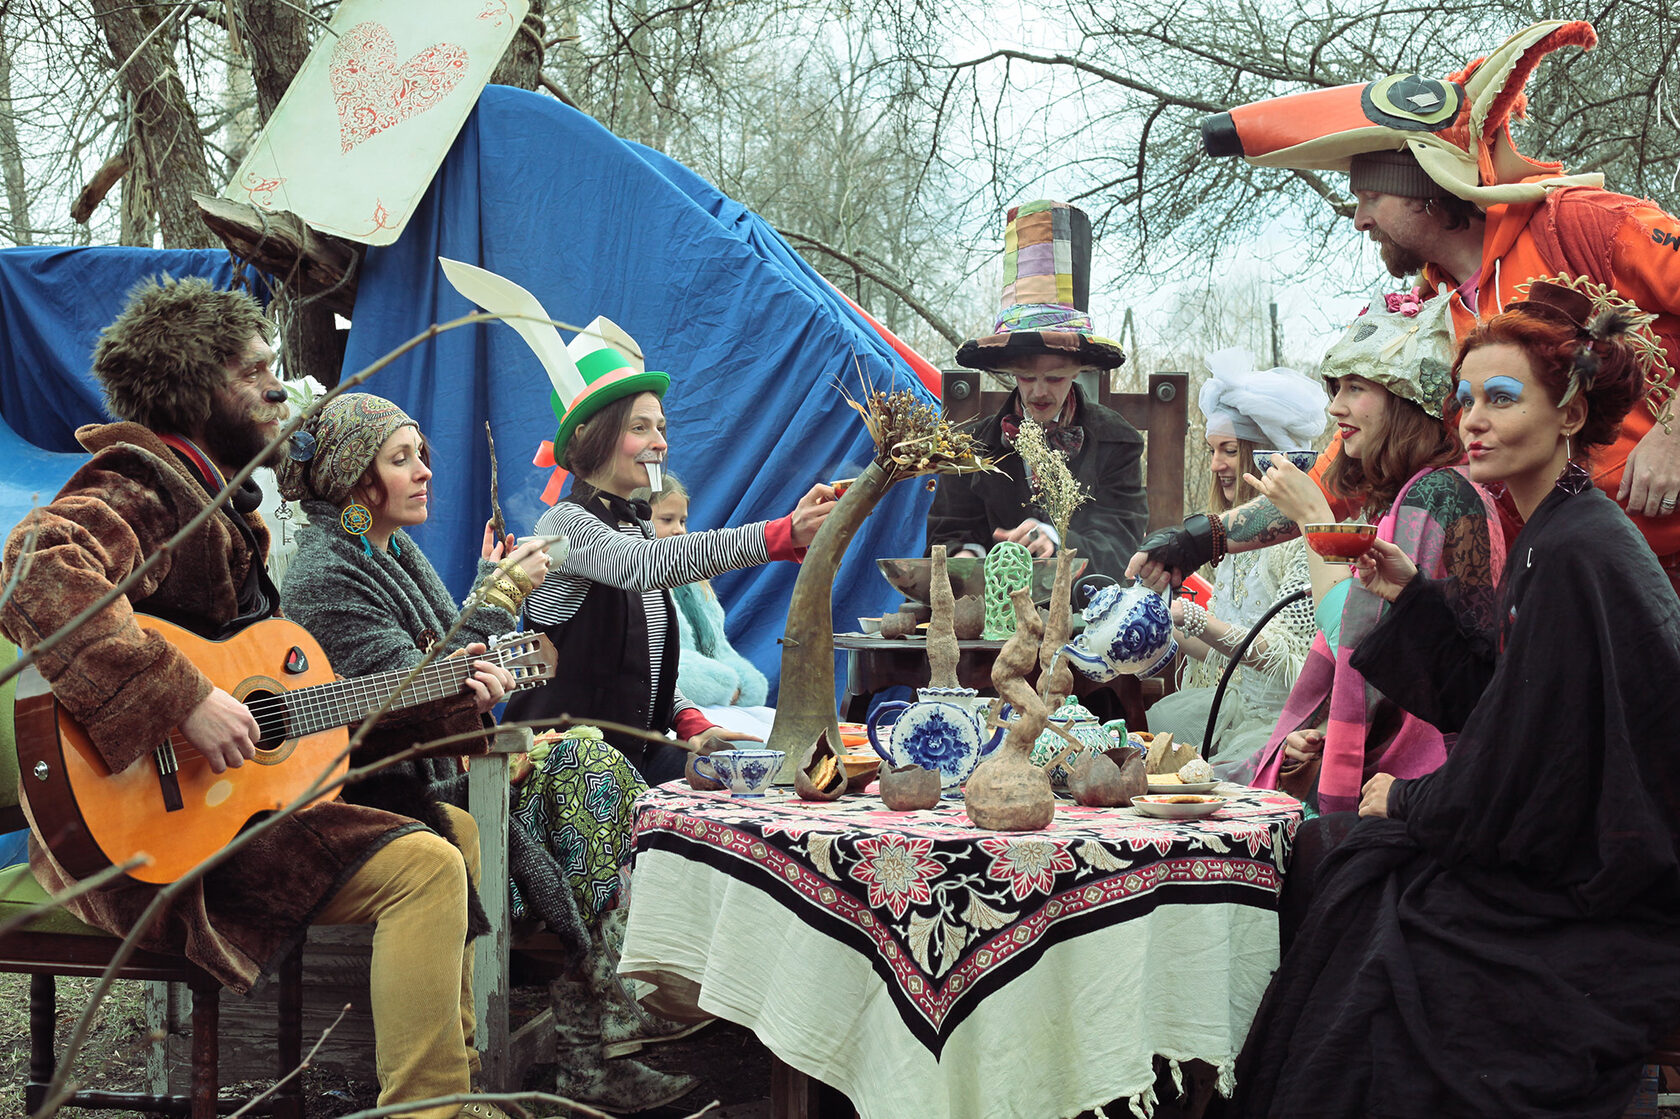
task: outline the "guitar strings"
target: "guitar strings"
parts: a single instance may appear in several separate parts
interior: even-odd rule
[[[402,669],[346,680],[336,680],[267,696],[246,705],[254,714],[271,711],[276,707],[311,705],[324,707],[331,702],[324,697],[329,693],[369,696],[377,694],[381,689],[390,692],[412,670]],[[422,690],[430,692],[442,686],[457,684],[466,677],[472,664],[478,661],[491,661],[503,667],[523,657],[528,650],[499,649],[470,658],[451,657],[435,662],[422,671],[404,692],[406,696]],[[426,695],[429,700],[452,694],[455,688]],[[455,679],[438,679],[445,676]]]
[[[340,718],[344,698],[385,701],[410,670],[396,670],[348,680],[338,680],[266,697],[246,705],[265,734],[264,741],[301,737],[347,724],[351,721]],[[474,661],[489,661],[511,669],[515,675],[514,692],[545,681],[541,670],[521,678],[519,671],[533,666],[520,663],[532,651],[523,642],[504,646],[469,659],[452,657],[431,664],[404,689],[405,707],[459,693]],[[208,764],[208,760],[194,748],[177,755],[174,748],[192,745],[178,730],[171,730],[166,744],[178,768]],[[281,718],[273,736],[264,725],[264,716],[283,716],[289,712],[295,718],[291,725]],[[328,721],[317,727],[308,716],[326,717]]]

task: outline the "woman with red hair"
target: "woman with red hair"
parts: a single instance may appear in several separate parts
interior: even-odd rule
[[[1585,462],[1616,437],[1623,415],[1644,392],[1654,341],[1636,331],[1648,317],[1594,284],[1535,281],[1526,299],[1474,329],[1462,342],[1453,370],[1452,408],[1476,482],[1503,486],[1522,521],[1501,582],[1500,641],[1491,657],[1467,637],[1444,587],[1419,575],[1401,550],[1379,541],[1357,564],[1360,582],[1393,605],[1353,658],[1368,681],[1415,715],[1459,735],[1454,749],[1436,771],[1405,780],[1379,773],[1364,784],[1358,822],[1318,872],[1312,905],[1265,998],[1237,1066],[1237,1114],[1247,1116],[1620,1116],[1629,1103],[1643,1058],[1680,1019],[1680,756],[1673,746],[1680,713],[1680,599],[1626,514],[1592,484]]]

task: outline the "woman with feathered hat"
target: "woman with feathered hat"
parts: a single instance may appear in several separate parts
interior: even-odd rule
[[[1642,351],[1626,331],[1642,315],[1597,285],[1558,276],[1467,335],[1452,370],[1451,418],[1468,447],[1471,478],[1505,487],[1523,521],[1502,579],[1497,649],[1467,639],[1447,586],[1421,575],[1398,547],[1380,542],[1358,561],[1358,579],[1393,608],[1365,639],[1354,662],[1372,684],[1459,738],[1447,760],[1432,773],[1401,780],[1380,773],[1365,784],[1356,825],[1323,865],[1311,911],[1272,981],[1237,1066],[1235,1114],[1243,1116],[1616,1117],[1627,1110],[1643,1060],[1680,1017],[1680,757],[1673,745],[1680,714],[1680,600],[1629,518],[1593,482],[1584,462],[1616,437],[1624,414],[1642,397],[1655,346]]]

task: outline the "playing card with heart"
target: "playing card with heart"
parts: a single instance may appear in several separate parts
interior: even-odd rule
[[[527,0],[343,0],[222,196],[268,210],[293,212],[318,229],[368,244],[385,245],[397,239],[528,9]]]

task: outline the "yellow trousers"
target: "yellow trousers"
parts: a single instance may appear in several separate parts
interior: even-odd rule
[[[471,815],[443,804],[460,847],[427,830],[396,837],[370,858],[326,905],[315,924],[374,924],[370,985],[380,1105],[466,1093],[481,1061],[472,1043],[475,1024],[472,987],[473,953],[466,941],[468,883],[477,886],[479,874],[478,828]],[[454,1119],[459,1104],[403,1112],[414,1119]]]

